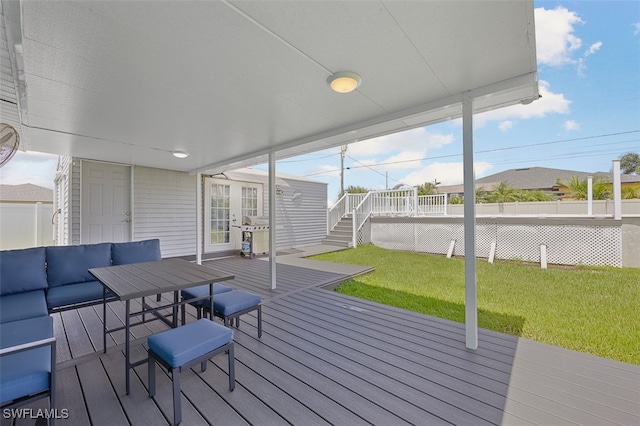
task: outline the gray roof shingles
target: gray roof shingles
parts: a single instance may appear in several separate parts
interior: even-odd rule
[[[16,201],[39,202],[53,202],[53,190],[51,189],[28,183],[27,184],[13,185],[0,184],[0,201]]]

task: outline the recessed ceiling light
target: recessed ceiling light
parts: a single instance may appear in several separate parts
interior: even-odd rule
[[[181,151],[177,150],[176,151],[172,151],[172,155],[177,158],[185,158],[189,156],[189,153],[185,151]]]
[[[335,92],[342,93],[348,93],[353,91],[360,85],[361,81],[361,77],[357,74],[353,72],[336,72],[330,76],[327,80],[330,86]]]

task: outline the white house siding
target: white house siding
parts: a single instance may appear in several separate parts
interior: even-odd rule
[[[308,180],[300,180],[289,177],[280,176],[289,186],[281,186],[282,194],[277,195],[276,210],[276,248],[287,248],[319,243],[326,237],[327,218],[326,214],[327,202],[327,184]],[[265,204],[264,212],[268,212],[268,191],[265,190],[264,200]]]
[[[80,167],[81,161],[77,159],[72,159],[70,170],[71,170],[70,202],[71,208],[71,228],[70,233],[71,239],[68,244],[80,244],[81,240],[81,165]]]
[[[185,173],[145,167],[134,167],[133,174],[133,240],[142,240],[152,238],[159,238],[161,242],[161,250],[163,257],[168,257],[196,254],[196,176]]]
[[[56,228],[54,231],[54,245],[68,245],[70,235],[69,231],[71,210],[71,197],[69,196],[71,184],[71,175],[72,157],[66,156],[61,156],[58,165],[57,174],[55,182],[55,199],[54,203],[55,207],[59,212],[56,216]]]

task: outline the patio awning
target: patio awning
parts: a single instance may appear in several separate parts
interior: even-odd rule
[[[475,113],[538,98],[533,1],[325,1],[303,2],[279,1],[234,1],[20,2],[1,0],[7,51],[12,67],[3,67],[3,81],[14,82],[15,92],[2,111],[18,110],[21,119],[22,149],[70,155],[78,157],[191,172],[234,168],[265,162],[270,151],[281,158],[459,117],[463,92],[472,93]],[[362,85],[352,94],[338,94],[329,89],[326,78],[337,71],[354,71],[362,76]],[[175,159],[171,154],[175,149],[191,153],[187,159]]]

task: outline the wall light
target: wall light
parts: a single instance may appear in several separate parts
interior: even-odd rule
[[[189,156],[189,153],[185,151],[181,151],[177,150],[171,152],[174,157],[179,158],[185,158]]]
[[[360,85],[361,81],[361,77],[357,74],[353,72],[337,72],[328,77],[327,81],[330,86],[335,92],[342,93],[348,93],[353,91]]]

